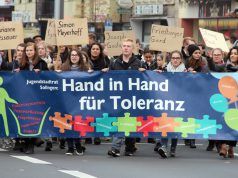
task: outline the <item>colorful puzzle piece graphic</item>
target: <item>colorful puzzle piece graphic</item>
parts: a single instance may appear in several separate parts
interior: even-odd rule
[[[110,135],[110,132],[117,132],[117,127],[112,125],[112,123],[117,121],[117,118],[115,117],[110,117],[109,118],[108,113],[104,113],[103,116],[103,118],[96,118],[96,122],[95,123],[91,123],[91,127],[92,126],[96,127],[96,132],[103,132],[105,137]]]
[[[74,131],[76,131],[80,133],[80,136],[86,136],[87,132],[94,132],[94,127],[90,126],[90,123],[93,122],[94,122],[94,118],[92,117],[86,117],[86,119],[82,119],[82,116],[75,116],[75,118],[74,116],[75,120],[70,122],[74,125]]]
[[[143,136],[146,137],[149,135],[149,132],[154,132],[154,125],[155,127],[154,117],[152,116],[147,116],[147,120],[143,120],[145,119],[141,116],[139,117],[137,117],[137,121],[140,122],[141,122],[141,126],[138,126],[137,128],[137,132],[143,132]]]
[[[136,132],[137,128],[137,126],[141,126],[141,123],[137,121],[136,117],[130,117],[130,113],[124,113],[125,117],[118,117],[118,121],[117,122],[113,122],[112,124],[113,126],[117,126],[118,128],[118,132],[125,132],[125,136],[129,136],[130,132]]]
[[[175,127],[181,126],[180,125],[180,124],[174,120],[176,118],[168,117],[167,118],[167,113],[162,113],[162,116],[160,117],[156,117],[154,118],[154,122],[156,122],[159,124],[156,126],[154,126],[154,132],[162,132],[162,134],[160,134],[164,137],[167,137],[167,133],[169,132],[173,132],[175,131]]]
[[[54,127],[59,128],[59,132],[61,133],[65,133],[65,130],[72,130],[72,124],[69,122],[72,121],[72,116],[67,114],[64,114],[64,117],[62,117],[60,112],[56,112],[55,111],[54,116],[50,116],[49,119],[49,120],[54,122]]]
[[[175,128],[175,132],[180,132],[183,134],[181,135],[183,138],[187,138],[188,136],[188,134],[194,134],[196,133],[196,129],[199,128],[200,128],[200,124],[196,123],[196,120],[193,118],[188,118],[187,121],[183,121],[185,120],[182,118],[175,118],[175,121],[181,124],[180,125],[180,126]]]
[[[209,137],[209,134],[215,134],[217,133],[217,129],[222,129],[222,125],[218,124],[217,124],[216,120],[209,119],[209,116],[208,115],[204,115],[202,120],[196,119],[196,123],[200,125],[200,128],[196,129],[196,134],[203,134],[204,139]]]

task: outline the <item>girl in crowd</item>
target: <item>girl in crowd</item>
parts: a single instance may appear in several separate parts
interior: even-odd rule
[[[62,65],[62,60],[59,55],[59,57],[57,57],[57,53],[55,53],[54,55],[53,53],[53,58],[52,62],[49,66],[49,70],[56,71],[57,72],[61,72],[62,70],[61,71]]]
[[[25,46],[27,46],[23,43],[21,43],[17,45],[15,52],[15,56],[12,62],[10,62],[3,60],[1,66],[1,70],[11,71],[15,72],[19,72],[21,70],[26,70],[28,69],[26,64],[25,53]],[[19,150],[23,151],[24,144],[22,139],[18,138],[14,138],[15,142],[13,149],[15,151]],[[11,145],[12,141],[13,140],[9,139],[5,138],[7,139],[3,139],[3,143],[6,143],[6,148]]]
[[[57,56],[57,53],[54,53],[52,59],[53,57],[52,63],[48,64],[48,67],[50,71],[52,71],[61,72],[62,70],[61,71],[62,65],[62,61],[60,57],[61,56]],[[53,139],[57,140],[57,138],[48,138],[50,139],[46,139],[46,144],[45,151],[52,151],[53,146],[52,141],[53,143]],[[60,145],[60,149],[62,145],[63,143],[64,145],[65,140],[63,139],[59,139]],[[40,41],[39,43],[41,43]]]
[[[28,69],[29,71],[33,71],[37,72],[44,71],[48,70],[47,63],[43,60],[40,57],[39,59],[38,50],[36,44],[30,42],[26,44],[26,50],[25,50],[27,65],[28,65]],[[25,141],[25,149],[24,149],[26,154],[33,154],[34,152],[34,146],[36,142],[37,139],[35,138],[26,138]]]
[[[187,71],[184,64],[182,56],[182,53],[178,51],[175,51],[171,52],[171,57],[170,57],[171,59],[167,66],[166,71],[169,72],[185,72]]]
[[[228,54],[228,58],[227,62],[226,67],[227,72],[237,72],[238,70],[238,46],[231,48]],[[230,158],[234,158],[234,148],[236,145],[237,141],[222,140],[221,142],[220,140],[221,147],[219,155],[225,158],[227,157]]]
[[[41,71],[48,70],[48,67],[46,62],[40,58],[38,52],[38,47],[37,49],[36,44],[32,43],[27,43],[26,48],[26,59],[29,65],[29,70],[31,71],[33,70],[37,72]]]
[[[94,42],[89,46],[88,55],[90,60],[92,64],[92,70],[97,71],[101,71],[105,72],[109,70],[110,62],[109,58],[106,56],[104,54],[103,48],[100,43],[96,42]],[[95,145],[99,145],[101,143],[101,139],[99,137],[95,137],[94,142]],[[90,138],[86,138],[85,142],[88,143],[92,143],[92,139]]]
[[[94,44],[93,42],[89,48],[89,55],[88,53],[89,58],[93,65],[93,68],[91,68],[95,71],[108,71],[110,65],[110,61],[108,57],[104,55],[103,48],[100,43],[95,42]]]
[[[84,51],[81,51],[81,53],[83,57],[84,62],[87,67],[88,69],[89,67],[89,72],[92,71],[94,70],[92,70],[93,66],[93,65],[90,59],[89,58],[88,54]]]
[[[61,46],[57,49],[60,50],[60,58],[61,58],[63,63],[68,59],[69,55],[69,51],[67,47],[65,46]]]
[[[238,61],[237,56],[238,50],[238,46],[234,46],[236,47],[231,48],[228,54],[228,59],[226,65],[226,71],[229,72],[237,72],[238,70]]]
[[[15,57],[12,62],[3,61],[1,68],[2,70],[6,70],[15,71],[24,70],[28,69],[28,67],[25,55],[25,49],[26,45],[24,43],[20,43],[19,45],[18,43],[15,53]]]
[[[209,56],[208,58],[207,56],[207,60],[210,71],[215,72],[225,72],[225,68],[224,55],[222,49],[218,48],[214,48],[211,52]],[[216,147],[218,152],[220,151],[220,145],[218,140],[209,140],[209,143],[206,149],[208,151],[212,151],[216,145]]]
[[[186,67],[189,73],[190,72],[209,72],[206,59],[202,57],[202,55],[200,49],[197,45],[193,44],[192,44],[188,46],[187,49],[189,56],[190,56],[186,62]],[[190,139],[192,140],[185,139],[185,144],[190,146],[190,148],[196,148],[195,141],[195,139]]]
[[[209,72],[206,59],[202,57],[202,55],[200,49],[197,45],[191,44],[190,46],[189,44],[187,51],[188,49],[189,56],[190,56],[187,63],[187,68],[189,72]]]
[[[146,65],[146,70],[154,70],[156,67],[156,62],[154,60],[154,52],[148,49],[144,49],[143,57],[145,62],[144,63],[145,67]]]
[[[88,65],[84,63],[83,57],[81,53],[78,49],[74,49],[68,54],[70,54],[68,59],[66,61],[62,66],[62,71],[87,71],[89,70]],[[74,153],[74,144],[76,148],[76,154],[79,155],[83,155],[83,154],[85,150],[85,146],[84,148],[81,144],[81,139],[79,138],[67,138],[66,140],[68,144],[68,150],[66,153],[66,155],[73,155]]]
[[[49,64],[53,63],[52,62],[52,60],[49,54],[48,55],[47,47],[46,43],[43,41],[41,41],[37,43],[38,53],[39,53],[39,57],[45,61],[47,64],[49,68]]]
[[[167,72],[186,72],[186,69],[183,60],[183,56],[181,52],[179,51],[172,51],[170,57],[170,61],[167,66]],[[162,158],[166,158],[169,156],[167,156],[168,138],[161,138],[161,140],[157,142],[155,147],[154,150],[158,152]],[[175,155],[177,144],[178,139],[173,138],[172,140],[171,138],[171,142],[170,155],[171,157],[175,157]]]
[[[166,69],[166,67],[164,63],[162,54],[157,54],[156,59],[155,67],[154,71],[161,72],[165,71]]]

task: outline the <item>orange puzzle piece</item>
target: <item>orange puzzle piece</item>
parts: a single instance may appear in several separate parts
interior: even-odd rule
[[[156,123],[157,121],[158,125],[159,126],[154,126],[154,132],[161,132],[163,137],[167,137],[167,133],[169,132],[173,132],[175,131],[175,127],[181,126],[180,125],[180,123],[176,122],[175,123],[175,118],[169,117],[167,117],[167,113],[162,113],[162,116],[160,117],[154,117],[154,122]]]
[[[72,121],[72,116],[68,114],[64,114],[64,117],[62,117],[60,112],[55,112],[54,115],[56,115],[52,117],[51,115],[49,118],[49,120],[54,122],[54,127],[59,128],[59,132],[62,133],[66,132],[64,131],[67,130],[72,130],[72,124],[69,122]]]

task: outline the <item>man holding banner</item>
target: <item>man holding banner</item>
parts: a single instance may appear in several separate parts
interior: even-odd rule
[[[113,70],[138,70],[142,72],[145,71],[145,66],[143,69],[143,65],[142,62],[138,59],[136,57],[133,53],[134,48],[133,41],[134,40],[127,38],[129,39],[124,39],[122,42],[122,47],[121,45],[122,50],[122,54],[116,59],[111,63],[110,69]],[[122,138],[114,137],[113,136],[112,146],[111,150],[107,151],[109,156],[118,157],[120,156],[120,149],[122,145]],[[133,156],[133,155],[136,150],[135,144],[136,140],[137,139],[133,138],[126,137],[125,142],[126,147],[125,148],[125,156]]]

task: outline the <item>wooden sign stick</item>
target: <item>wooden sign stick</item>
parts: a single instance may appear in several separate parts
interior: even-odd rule
[[[11,49],[9,49],[8,52],[8,61],[11,62],[12,62],[12,56]]]
[[[166,64],[166,62],[167,52],[162,52],[163,58],[163,66],[167,65]]]
[[[60,46],[57,46],[58,49],[57,54],[57,60],[61,59],[60,58]]]

